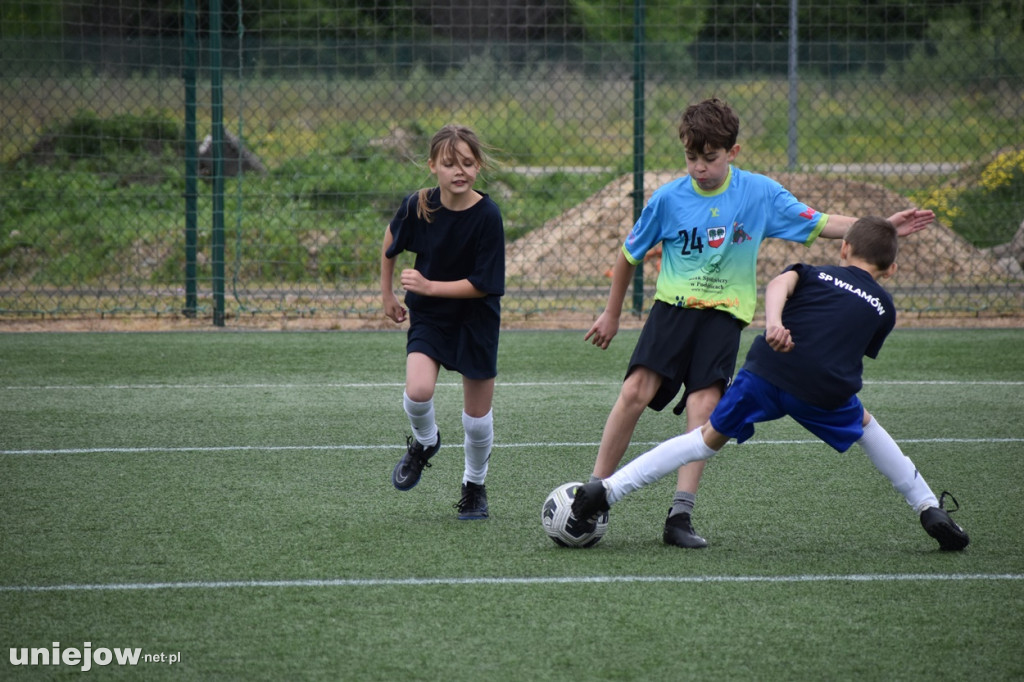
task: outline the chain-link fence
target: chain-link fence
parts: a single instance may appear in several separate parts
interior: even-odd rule
[[[194,316],[215,323],[261,317],[380,318],[379,269],[383,229],[405,194],[433,182],[425,163],[429,136],[448,121],[470,125],[491,148],[493,162],[477,185],[503,209],[507,240],[506,320],[591,317],[604,306],[612,263],[646,196],[669,179],[685,174],[683,151],[675,130],[686,105],[712,95],[723,98],[740,114],[740,167],[774,176],[804,202],[825,213],[888,215],[911,204],[935,209],[941,223],[904,241],[900,272],[889,284],[904,315],[1022,315],[1024,309],[1024,2],[996,0],[932,3],[791,1],[772,4],[699,0],[464,0],[401,3],[385,0],[339,2],[190,0],[145,4],[0,0],[0,146],[0,313],[4,318],[108,316]],[[819,243],[810,250],[769,240],[761,249],[761,283],[791,261],[835,262],[836,244]],[[648,260],[632,300],[635,311],[648,307],[659,262]]]

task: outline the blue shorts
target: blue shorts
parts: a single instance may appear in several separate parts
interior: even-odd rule
[[[681,415],[689,393],[720,383],[723,388],[727,387],[734,373],[743,325],[729,313],[711,309],[695,309],[673,306],[661,301],[656,301],[644,326],[630,360],[627,376],[638,366],[646,367],[662,377],[661,386],[649,404],[650,409],[659,411],[669,404],[684,385],[686,390],[674,412]]]
[[[715,430],[742,443],[754,434],[754,424],[775,420],[788,415],[824,442],[839,452],[844,452],[863,435],[863,419],[864,409],[857,395],[853,395],[845,404],[838,408],[830,410],[814,406],[795,397],[749,371],[741,369],[710,416],[710,423]]]

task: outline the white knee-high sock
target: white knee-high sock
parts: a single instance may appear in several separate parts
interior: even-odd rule
[[[436,423],[434,406],[432,398],[428,401],[418,402],[411,400],[407,394],[403,392],[403,407],[409,419],[414,438],[423,445],[429,447],[436,443],[438,429]]]
[[[463,483],[471,482],[480,485],[484,484],[488,469],[489,461],[493,443],[493,409],[482,417],[472,417],[463,411],[462,420],[465,433],[464,443],[465,461]]]
[[[682,465],[693,461],[708,459],[717,452],[705,444],[699,428],[666,441],[634,459],[605,480],[607,498],[608,504],[614,504],[630,493],[655,481],[676,470]]]
[[[911,460],[903,454],[898,445],[883,427],[872,417],[870,422],[864,428],[864,434],[857,442],[863,449],[875,467],[889,479],[895,489],[902,494],[907,502],[914,510],[919,512],[928,507],[938,506],[938,500]]]

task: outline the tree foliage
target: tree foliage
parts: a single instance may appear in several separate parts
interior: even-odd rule
[[[646,41],[658,42],[677,41],[690,42],[695,38],[705,11],[703,4],[695,0],[644,0],[645,15],[644,24]],[[572,0],[572,6],[577,20],[583,28],[587,39],[605,42],[631,42],[634,38],[634,3],[620,0]]]
[[[543,3],[533,0],[439,0],[419,6],[400,0],[335,0],[221,0],[222,24],[224,32],[299,39],[336,39],[411,38],[428,33],[461,32],[468,37],[585,39],[606,42],[632,42],[635,4],[627,0],[559,0]],[[989,36],[994,29],[1015,36],[1024,28],[1022,0],[992,0],[966,3],[956,0],[805,0],[797,4],[801,41],[913,41],[925,39],[929,28],[937,22],[966,22],[965,31]],[[0,37],[43,37],[59,35],[114,35],[126,37],[179,35],[183,27],[184,0],[127,3],[122,0],[83,0],[71,4],[54,0],[0,0]],[[776,42],[788,39],[790,4],[785,0],[722,0],[714,3],[697,0],[644,0],[646,39],[653,42],[708,40],[735,42]],[[210,0],[195,0],[200,31],[208,31]]]

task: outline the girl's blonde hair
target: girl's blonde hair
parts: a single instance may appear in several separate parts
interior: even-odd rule
[[[475,162],[482,168],[486,166],[487,158],[483,145],[473,130],[464,126],[449,123],[436,132],[430,143],[429,160],[433,162],[444,161],[457,161],[459,156],[457,146],[459,142],[465,142],[469,148]],[[423,188],[418,191],[417,217],[431,223],[437,207],[430,207],[428,203],[428,196],[433,188]]]

